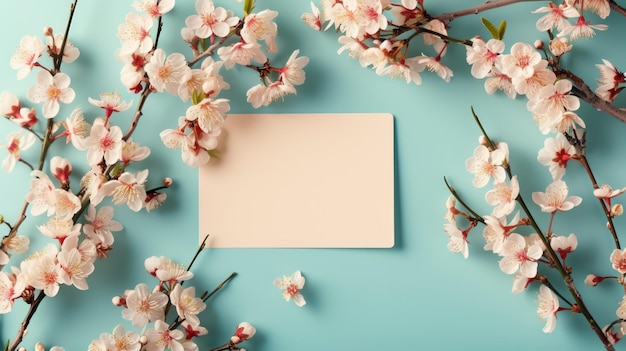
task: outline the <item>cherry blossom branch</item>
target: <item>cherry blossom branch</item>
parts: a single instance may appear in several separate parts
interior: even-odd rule
[[[616,231],[613,222],[613,216],[611,215],[611,211],[607,206],[604,200],[600,198],[599,201],[606,217],[608,222],[608,228],[612,235],[616,248],[621,250],[620,242]],[[580,162],[587,174],[592,184],[594,190],[599,188],[598,184],[593,173],[591,168],[585,155],[584,154],[575,156],[575,159]]]
[[[527,2],[544,1],[546,0],[486,0],[483,4],[479,5],[469,8],[452,12],[445,13],[435,17],[443,22],[448,23],[460,17],[478,14],[485,11],[518,3]]]
[[[31,304],[27,314],[25,318],[21,324],[16,336],[10,346],[5,350],[10,351],[15,351],[19,345],[22,341],[25,334],[28,326],[33,316],[37,310],[40,304],[46,296],[42,290],[37,297]]]
[[[626,8],[618,4],[613,0],[609,0],[609,3],[612,10],[618,13],[623,16],[626,16]]]
[[[241,20],[237,27],[229,32],[226,36],[221,38],[216,42],[209,46],[208,48],[188,62],[188,66],[192,66],[201,60],[209,56],[213,55],[215,50],[236,33],[241,26],[243,26],[243,20]]]
[[[602,99],[579,77],[569,70],[562,70],[560,69],[555,71],[556,75],[570,80],[574,86],[572,90],[572,93],[596,109],[603,111],[623,122],[626,122],[626,111],[615,106],[609,102]]]
[[[589,325],[599,338],[607,350],[614,351],[615,349],[593,317],[584,302],[581,295],[577,289],[570,272],[564,266],[559,258],[559,256],[551,246],[547,236],[539,226],[532,215],[532,213],[526,204],[521,194],[518,194],[516,200],[529,220],[530,224],[537,234],[542,242],[549,258],[553,263],[553,267],[557,270],[570,294],[574,299],[579,312],[585,317]],[[479,125],[484,136],[490,145],[494,145],[493,141],[487,134],[476,114],[474,114],[475,119]],[[505,169],[509,178],[513,177],[510,165],[510,163]]]

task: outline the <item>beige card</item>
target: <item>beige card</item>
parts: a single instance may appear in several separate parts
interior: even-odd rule
[[[199,221],[200,239],[209,234],[208,247],[229,248],[386,248],[394,246],[394,138],[393,115],[384,113],[359,114],[232,114],[227,117],[220,140],[220,160],[214,159],[199,170]]]

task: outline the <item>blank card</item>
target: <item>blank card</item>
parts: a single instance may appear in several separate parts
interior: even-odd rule
[[[361,114],[229,114],[225,122],[220,140],[219,159],[214,158],[199,170],[199,233],[201,239],[209,234],[208,247],[215,248],[386,248],[394,246],[394,144],[393,115],[384,113]]]

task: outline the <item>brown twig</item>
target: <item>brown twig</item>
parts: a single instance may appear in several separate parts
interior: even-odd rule
[[[626,8],[618,4],[613,0],[609,0],[609,3],[612,10],[618,13],[623,16],[626,16]]]
[[[519,3],[525,2],[546,1],[544,0],[487,0],[483,4],[472,7],[465,9],[452,12],[445,13],[435,17],[443,22],[448,23],[460,17],[478,14],[485,11],[514,4]]]

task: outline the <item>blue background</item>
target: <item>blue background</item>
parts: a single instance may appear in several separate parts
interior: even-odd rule
[[[485,350],[526,350],[532,348],[582,350],[601,349],[600,343],[581,317],[560,312],[554,334],[542,334],[543,323],[536,317],[536,284],[523,294],[511,294],[512,277],[499,271],[496,255],[483,251],[480,230],[472,232],[469,260],[446,250],[447,238],[442,229],[447,191],[443,181],[444,175],[476,208],[484,211],[483,192],[472,188],[464,163],[476,145],[479,132],[471,117],[470,106],[474,106],[492,137],[510,143],[513,172],[518,174],[527,202],[532,191],[543,191],[551,179],[547,169],[535,161],[543,140],[521,98],[512,101],[501,94],[490,96],[484,92],[483,83],[470,77],[464,47],[452,44],[445,61],[455,72],[450,84],[425,71],[421,87],[377,75],[345,54],[337,55],[337,33],[317,33],[303,24],[299,14],[310,11],[309,1],[258,0],[257,9],[278,9],[279,54],[269,56],[276,62],[284,62],[295,48],[310,59],[306,83],[284,101],[255,110],[245,102],[245,91],[258,81],[252,72],[240,69],[222,71],[232,88],[224,94],[231,100],[231,113],[284,113],[389,112],[395,116],[396,156],[396,246],[391,249],[211,249],[204,251],[195,265],[193,286],[210,290],[234,270],[239,275],[209,303],[201,318],[210,333],[198,343],[203,350],[226,341],[240,321],[248,321],[257,327],[259,334],[243,346],[250,350],[363,350],[410,349],[451,350],[477,346]],[[86,292],[63,286],[57,298],[44,300],[23,345],[31,349],[36,341],[63,346],[68,350],[86,349],[89,342],[123,322],[120,309],[110,304],[110,299],[141,282],[154,283],[142,267],[145,257],[164,255],[186,265],[198,245],[197,170],[184,165],[178,152],[164,148],[157,134],[162,130],[173,127],[186,108],[177,97],[162,94],[150,96],[134,140],[153,149],[150,158],[137,167],[150,168],[150,186],[156,186],[162,177],[172,177],[175,183],[164,206],[156,212],[136,214],[123,207],[116,207],[116,218],[126,227],[117,237],[109,261],[98,261]],[[76,101],[92,119],[101,112],[86,101],[102,92],[118,90],[131,100],[117,78],[120,66],[112,54],[119,46],[117,27],[131,10],[131,1],[85,1],[79,2],[71,33],[72,42],[82,51],[78,62],[63,66],[77,94]],[[565,179],[573,192],[586,200],[569,215],[557,218],[556,233],[579,235],[579,249],[569,257],[582,293],[601,326],[613,320],[624,290],[614,283],[588,288],[581,281],[587,273],[612,274],[608,259],[613,246],[597,203],[592,197],[588,180],[578,165],[572,163]],[[22,35],[41,35],[42,27],[50,25],[58,32],[63,32],[70,1],[27,0],[5,4],[0,25],[2,44],[0,55],[0,89],[12,91],[25,101],[25,89],[34,82],[34,75],[18,83],[8,63]],[[625,185],[623,159],[625,124],[584,106],[580,111],[588,126],[588,154],[600,183],[608,182],[617,188]],[[604,57],[623,69],[625,27],[616,13],[606,21],[612,28],[593,39],[576,42],[576,54],[564,61],[595,87],[593,80],[599,75],[594,65]],[[529,13],[545,3],[536,1],[483,14],[493,22],[508,20],[507,48],[520,39],[531,43],[542,35],[533,28],[538,15]],[[18,165],[12,174],[0,173],[2,187],[0,212],[11,222],[15,219],[27,189],[28,170]],[[193,1],[179,1],[174,11],[166,16],[161,46],[168,52],[188,52],[178,35],[185,18],[194,12]],[[283,300],[272,279],[299,269],[308,280],[303,291],[308,303],[303,309]],[[488,36],[476,15],[453,21],[450,33],[456,37]],[[17,303],[13,313],[1,317],[2,339],[12,338],[26,308]],[[477,1],[426,1],[427,10],[435,14],[481,3]],[[29,218],[21,233],[32,235],[34,248],[49,242],[34,229],[44,218]],[[57,142],[51,151],[74,159],[77,171],[86,169],[82,154],[68,151]],[[130,112],[113,116],[124,127],[132,117]],[[2,137],[17,126],[1,119]],[[235,1],[216,1],[217,5],[240,10]],[[618,231],[625,227],[623,218],[616,220]],[[71,110],[68,105],[58,115],[64,118]],[[543,226],[549,217],[536,215]]]

